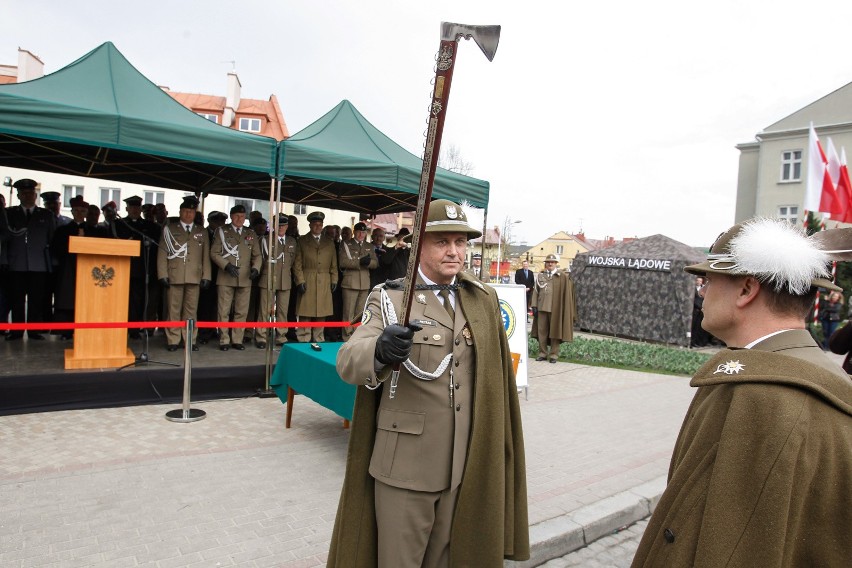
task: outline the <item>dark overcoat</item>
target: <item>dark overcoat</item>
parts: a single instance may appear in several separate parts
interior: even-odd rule
[[[752,349],[723,350],[698,371],[690,384],[699,388],[688,411],[673,453],[668,483],[643,536],[633,562],[633,567],[757,567],[847,566],[852,556],[852,501],[852,380],[820,351],[806,330],[793,330],[765,340]]]
[[[450,541],[450,567],[503,567],[503,559],[524,560],[529,558],[529,544],[524,445],[517,391],[508,343],[500,315],[495,291],[461,273],[458,279],[466,283],[459,291],[463,313],[468,320],[475,347],[475,387],[473,413],[466,466],[462,477]],[[368,472],[376,431],[376,414],[385,386],[372,390],[359,385],[356,396],[345,477],[329,553],[328,567],[376,568],[377,562],[377,533],[374,502],[374,481]]]

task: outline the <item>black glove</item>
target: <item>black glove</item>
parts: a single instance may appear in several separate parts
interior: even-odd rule
[[[235,278],[238,278],[239,274],[239,270],[235,265],[228,263],[225,268],[225,271],[231,276]]]
[[[160,278],[159,281],[161,285],[165,288],[169,288],[170,287],[170,283],[168,278]]]
[[[337,284],[332,283],[331,285],[330,283],[330,289],[333,294],[335,292],[337,288]]]
[[[298,285],[298,292],[301,294],[305,294],[307,291],[307,287],[306,283],[303,283]]]
[[[368,266],[370,263],[371,259],[369,255],[368,255],[361,257],[359,260],[359,264],[362,266]]]
[[[260,274],[258,270],[254,268],[250,268],[250,274],[249,276],[251,280],[254,280],[258,278]]]
[[[386,365],[404,362],[408,357],[411,351],[413,344],[413,337],[415,332],[421,329],[419,326],[414,325],[404,326],[396,324],[392,324],[384,328],[383,332],[377,339],[375,349],[375,357],[377,361]]]
[[[206,290],[210,287],[212,283],[211,280],[203,279],[200,282],[200,287],[202,290]]]
[[[532,314],[535,316],[537,313],[537,309],[536,307],[532,307],[531,310],[532,310]]]

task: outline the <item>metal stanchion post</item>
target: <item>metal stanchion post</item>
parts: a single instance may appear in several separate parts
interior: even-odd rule
[[[188,319],[186,323],[185,357],[184,388],[183,393],[182,408],[167,412],[165,416],[167,420],[175,422],[191,422],[198,421],[206,417],[206,412],[199,409],[190,409],[190,402],[191,366],[191,347],[193,343],[193,336],[195,324],[194,319]]]
[[[275,391],[270,388],[270,380],[272,369],[272,359],[273,347],[277,332],[277,328],[268,328],[267,336],[271,339],[267,343],[266,351],[265,372],[265,381],[264,388],[256,390],[259,398],[268,398],[275,397],[276,395]],[[273,320],[273,316],[269,315],[267,320],[271,323]]]

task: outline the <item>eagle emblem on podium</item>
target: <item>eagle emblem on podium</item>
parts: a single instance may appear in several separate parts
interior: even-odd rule
[[[95,281],[95,285],[103,288],[112,285],[111,281],[115,275],[115,270],[111,267],[107,267],[105,264],[100,267],[95,266],[92,270],[92,276]]]

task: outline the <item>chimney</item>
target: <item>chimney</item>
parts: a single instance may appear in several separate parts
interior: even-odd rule
[[[37,56],[26,50],[18,48],[18,57],[17,80],[18,83],[39,78],[44,75],[44,64]]]
[[[225,107],[223,113],[222,126],[231,127],[234,121],[236,110],[239,108],[241,92],[241,84],[236,72],[234,71],[228,73]]]

